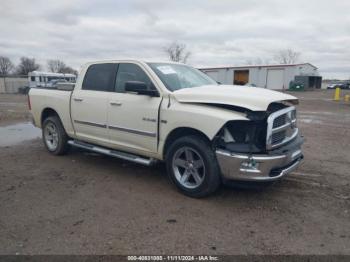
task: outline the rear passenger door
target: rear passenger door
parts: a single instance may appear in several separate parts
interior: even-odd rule
[[[112,143],[121,148],[130,151],[140,151],[157,152],[158,122],[158,111],[162,97],[154,97],[132,93],[125,92],[125,83],[129,81],[136,81],[143,82],[147,85],[149,89],[156,89],[156,88],[147,72],[140,65],[133,63],[119,63],[116,80],[115,91],[110,94],[108,101],[108,117],[109,135]]]
[[[77,137],[82,140],[105,145],[109,141],[107,125],[107,114],[108,110],[107,105],[110,94],[114,91],[116,71],[117,69],[117,64],[109,63],[105,63],[101,64],[94,64],[89,66],[85,74],[81,89],[74,90],[71,101],[71,115]]]

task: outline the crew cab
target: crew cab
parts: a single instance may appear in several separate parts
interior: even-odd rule
[[[43,142],[50,153],[60,155],[65,154],[71,145],[77,147],[146,165],[152,165],[160,161],[165,161],[169,178],[181,192],[192,197],[203,197],[212,193],[225,181],[244,181],[267,182],[278,180],[296,168],[303,158],[301,147],[303,140],[299,133],[296,110],[298,99],[290,95],[262,88],[228,85],[220,85],[200,71],[184,64],[168,62],[149,62],[134,60],[90,62],[83,67],[75,85],[60,83],[58,89],[31,89],[29,93],[29,102],[34,124],[42,129]]]

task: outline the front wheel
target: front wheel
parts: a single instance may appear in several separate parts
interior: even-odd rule
[[[60,120],[59,117],[55,116],[50,116],[43,121],[42,128],[42,135],[43,141],[46,147],[49,152],[55,155],[61,155],[65,154],[68,150],[69,148],[68,141],[68,137]]]
[[[187,136],[178,139],[171,145],[166,156],[167,171],[171,180],[182,193],[191,197],[204,197],[216,191],[220,185],[221,182],[220,171],[215,155],[213,151],[205,140],[196,136]]]

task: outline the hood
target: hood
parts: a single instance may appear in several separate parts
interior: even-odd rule
[[[287,94],[262,88],[232,85],[208,85],[199,87],[182,89],[174,91],[173,94],[176,100],[183,103],[197,103],[230,105],[245,108],[254,111],[266,111],[268,107],[272,102],[287,101],[297,104],[299,100],[295,97]]]

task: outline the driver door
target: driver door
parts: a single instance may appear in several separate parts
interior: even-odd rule
[[[149,88],[155,88],[150,78],[140,65],[132,63],[119,63],[115,85],[115,91],[110,93],[107,105],[108,110],[108,114],[107,118],[109,131],[109,136],[111,143],[120,148],[129,151],[138,151],[157,152],[158,130],[158,112],[162,97],[151,97],[151,96],[125,92],[125,83],[129,81],[138,81],[146,83]]]

